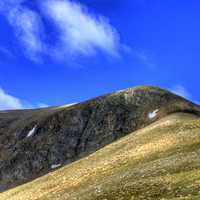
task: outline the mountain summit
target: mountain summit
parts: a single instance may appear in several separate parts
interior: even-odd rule
[[[170,146],[174,136],[169,138],[168,130],[171,126],[170,134],[180,132],[186,130],[200,129],[199,121],[200,111],[200,107],[185,99],[170,92],[157,87],[147,86],[141,87],[131,88],[102,96],[82,103],[71,105],[32,110],[24,110],[4,111],[0,112],[0,187],[1,191],[20,185],[42,176],[41,180],[46,180],[44,175],[60,167],[63,167],[55,171],[61,170],[68,178],[70,172],[81,179],[82,174],[77,171],[83,169],[81,163],[85,164],[91,160],[90,164],[96,169],[98,165],[101,170],[103,163],[110,162],[115,158],[116,165],[112,163],[113,168],[119,165],[119,172],[122,166],[119,162],[122,156],[128,164],[129,161],[127,151],[131,152],[136,151],[140,152],[140,148],[139,143],[147,143],[146,149],[142,150],[147,163],[146,151],[152,153],[156,150],[150,145],[163,145],[163,148],[168,148],[167,144]],[[112,179],[113,183],[113,188],[107,193],[101,193],[104,189],[100,188],[101,198],[95,193],[91,193],[92,197],[86,196],[82,199],[117,199],[115,195],[111,198],[108,193],[117,190],[118,179],[133,167],[131,163],[131,166],[127,165],[127,169],[119,174],[115,171],[116,179]],[[12,198],[9,192],[4,192],[2,198],[11,200],[15,198],[14,192]],[[81,199],[75,196],[68,198],[63,196],[63,199]],[[136,189],[134,194],[129,193],[138,197],[131,199],[141,199],[137,195]],[[141,172],[134,171],[136,179]],[[153,168],[149,168],[151,174],[156,173]],[[126,199],[121,192],[119,199]],[[28,199],[34,199],[28,196],[24,196],[23,200]],[[35,199],[51,199],[51,197],[43,197]],[[110,186],[109,181],[104,184],[100,181],[101,184]],[[188,146],[188,152],[194,147]],[[97,156],[101,154],[106,156],[100,158]],[[127,182],[128,186],[132,187],[131,182]],[[146,188],[148,189],[148,183],[144,183]],[[52,199],[59,199],[56,195]],[[98,172],[93,176],[97,178]],[[139,186],[135,185],[141,193]],[[33,190],[37,193],[39,188]],[[90,183],[87,183],[89,191]],[[24,187],[27,189],[25,185],[16,188]],[[118,191],[122,190],[120,185]],[[161,136],[156,135],[157,131]],[[162,139],[164,143],[160,144]],[[174,142],[172,147],[175,148]],[[113,154],[113,158],[109,157]],[[151,197],[143,199],[151,199]],[[73,162],[80,159],[80,161]]]

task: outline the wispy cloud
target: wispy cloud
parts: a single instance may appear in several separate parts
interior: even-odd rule
[[[108,19],[102,16],[93,14],[83,5],[70,0],[45,0],[38,3],[37,7],[42,9],[39,12],[26,6],[26,0],[9,0],[6,2],[0,2],[0,9],[5,16],[12,27],[17,38],[23,47],[25,53],[31,60],[36,60],[43,55],[47,55],[52,57],[61,56],[64,58],[74,55],[81,55],[88,56],[93,55],[100,51],[113,56],[118,56],[121,43],[120,45],[120,38],[116,29],[110,24]],[[46,38],[49,37],[48,33],[50,29],[44,21],[44,17],[51,25],[51,32],[55,32],[58,34],[51,34],[51,41],[55,41],[54,44],[48,44]]]
[[[40,17],[37,13],[26,7],[21,4],[23,1],[12,0],[8,0],[8,4],[0,4],[0,8],[3,12],[7,19],[9,23],[12,27],[14,31],[15,37],[19,40],[21,45],[24,50],[24,52],[29,58],[33,60],[37,60],[39,58],[39,54],[45,51],[45,48],[41,39],[43,29],[43,25]]]
[[[180,85],[176,85],[173,89],[172,87],[172,92],[174,92],[176,94],[188,99],[191,98],[191,94],[189,92],[184,86]]]
[[[144,50],[138,49],[133,51],[132,51],[134,56],[141,62],[139,63],[141,63],[146,66],[152,69],[156,67],[156,65],[155,61],[153,57],[153,54]]]
[[[11,95],[10,95],[7,93],[0,87],[0,110],[15,109],[21,109],[23,108],[23,104],[20,99],[17,98]]]
[[[12,25],[15,29],[15,32],[17,37],[25,48],[26,49],[25,53],[32,59],[37,59],[39,54],[45,51],[45,47],[41,39],[42,25],[42,23],[39,16],[34,12],[28,9],[24,8],[18,8],[18,9],[9,14],[9,20]]]
[[[43,103],[39,103],[33,104],[26,101],[20,99],[10,94],[2,88],[0,86],[0,110],[6,110],[23,109],[27,109],[38,108],[42,108],[49,107],[49,105]]]
[[[87,55],[95,54],[96,50],[100,50],[109,54],[114,55],[118,55],[119,41],[119,36],[116,30],[110,25],[108,20],[101,16],[96,16],[89,13],[88,9],[82,5],[68,0],[48,0],[43,2],[43,10],[46,14],[46,16],[51,18],[51,20],[55,23],[56,27],[60,30],[59,35],[60,44],[66,52],[74,54],[77,53]]]

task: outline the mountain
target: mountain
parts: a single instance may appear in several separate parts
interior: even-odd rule
[[[71,199],[109,199],[169,199],[180,200],[185,198],[192,199],[200,197],[199,173],[200,167],[199,147],[200,141],[200,107],[168,91],[156,87],[144,86],[129,89],[106,95],[81,103],[69,106],[53,107],[47,109],[31,110],[4,111],[0,113],[0,187],[2,191],[18,185],[17,187],[0,194],[0,199],[23,199]],[[22,185],[25,181],[30,183]]]
[[[163,118],[144,128],[134,132],[94,153],[89,156],[61,168],[29,183],[4,192],[0,196],[0,200],[81,200],[162,200],[184,200],[182,199],[196,200],[200,199],[200,128],[200,119],[195,115],[191,114],[175,113]]]

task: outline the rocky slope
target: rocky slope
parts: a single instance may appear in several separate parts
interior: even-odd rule
[[[146,126],[173,113],[189,113],[195,116],[200,116],[200,107],[180,97],[169,92],[156,87],[137,87],[111,94],[106,95],[86,102],[70,106],[54,107],[46,109],[0,112],[0,188],[2,191],[9,188],[26,182],[43,175],[56,168],[62,166],[94,152],[108,144],[128,134]]]
[[[200,118],[193,114],[175,113],[161,119],[146,127],[134,132],[107,146],[89,156],[61,168],[31,182],[0,194],[0,200],[94,200],[187,200],[200,200],[200,194]]]

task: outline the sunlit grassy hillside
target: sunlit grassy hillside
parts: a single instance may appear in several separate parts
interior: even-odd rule
[[[181,113],[177,113],[164,118],[109,145],[87,157],[59,169],[29,183],[7,191],[0,195],[0,200],[158,200],[181,200],[185,199],[190,200],[200,200],[200,119],[194,115]]]

